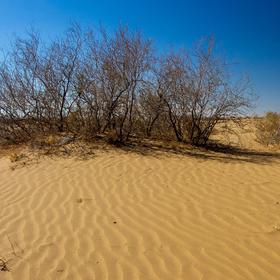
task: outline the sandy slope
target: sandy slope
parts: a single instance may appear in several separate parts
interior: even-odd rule
[[[98,155],[90,160],[81,161],[72,159],[46,159],[37,164],[11,170],[11,164],[8,158],[0,158],[0,256],[11,259],[9,263],[10,272],[0,272],[0,279],[34,279],[38,280],[51,279],[146,279],[280,279],[280,162],[272,159],[267,160],[260,158],[251,161],[252,158],[222,160],[219,156],[205,157],[170,155],[146,156],[116,151]]]

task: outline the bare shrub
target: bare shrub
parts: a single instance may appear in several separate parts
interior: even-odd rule
[[[164,119],[166,117],[165,110],[165,106],[163,96],[160,92],[161,90],[161,86],[159,82],[153,80],[148,83],[142,88],[138,98],[138,104],[137,108],[138,118],[138,131],[147,137],[151,137],[153,133],[153,135],[158,137],[163,134],[166,135],[166,126],[165,129],[161,129],[162,127],[161,122],[164,120],[165,124],[164,126],[168,123]]]
[[[92,116],[91,121],[95,124],[94,127],[98,132],[109,132],[113,130],[119,141],[127,140],[131,133],[136,119],[135,109],[139,90],[144,82],[145,74],[149,71],[151,59],[150,58],[150,42],[142,38],[140,33],[130,33],[127,28],[120,27],[111,38],[105,31],[101,29],[101,38],[99,41],[91,35],[88,39],[88,52],[85,63],[85,68],[80,81],[84,85],[81,97],[86,102],[85,119]]]
[[[174,54],[167,56],[161,65],[159,74],[164,85],[162,93],[169,119],[171,125],[178,141],[189,141],[195,145],[205,145],[217,124],[229,120],[238,120],[246,114],[252,103],[251,93],[248,80],[243,80],[233,83],[225,62],[216,57],[214,50],[214,41],[210,38],[204,44],[200,44],[196,47],[193,55],[184,53]]]
[[[66,124],[65,120],[71,111],[75,101],[74,78],[78,64],[78,57],[81,46],[81,40],[78,27],[74,26],[67,31],[65,38],[54,41],[49,45],[42,44],[38,34],[33,31],[29,33],[27,38],[23,39],[19,38],[14,42],[14,48],[8,55],[6,60],[2,65],[0,69],[0,118],[1,130],[0,137],[15,141],[21,141],[27,139],[33,138],[35,133],[56,129],[61,132],[66,129]]]

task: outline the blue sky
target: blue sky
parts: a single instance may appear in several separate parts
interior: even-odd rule
[[[181,1],[177,0],[169,1],[155,1],[151,0],[133,1],[125,0],[113,1],[103,0],[96,1],[90,0],[1,0],[0,13],[0,48],[6,49],[15,35],[23,35],[32,25],[41,32],[45,39],[51,38],[62,33],[68,27],[71,22],[76,21],[85,26],[102,24],[110,29],[114,29],[119,23],[126,24],[133,29],[140,29],[146,37],[153,39],[156,47],[162,49],[170,47],[191,47],[195,41],[208,35],[214,35],[219,47],[229,60],[237,65],[236,70],[249,73],[252,79],[256,93],[260,97],[257,111],[260,113],[270,110],[280,111],[280,1],[276,0],[259,1],[247,0],[213,0]]]

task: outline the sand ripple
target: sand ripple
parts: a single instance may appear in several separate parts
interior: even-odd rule
[[[207,160],[178,156],[151,157],[112,151],[86,161],[79,161],[72,159],[47,159],[38,164],[12,170],[7,159],[0,159],[0,256],[9,259],[10,272],[0,272],[0,279],[38,280],[49,279],[160,279],[279,279],[280,271],[280,162],[267,164],[232,161],[226,163],[216,160]]]

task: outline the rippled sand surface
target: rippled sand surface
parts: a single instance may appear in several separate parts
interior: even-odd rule
[[[201,157],[190,155],[166,155],[148,156],[117,151],[98,154],[89,160],[55,159],[46,158],[38,163],[12,170],[10,160],[3,156],[0,161],[0,256],[8,261],[9,272],[0,271],[0,279],[32,280],[59,279],[98,279],[126,280],[141,279],[175,280],[180,279],[280,279],[280,162],[276,159],[264,160],[261,156],[254,160],[235,158],[223,159],[219,156]]]

